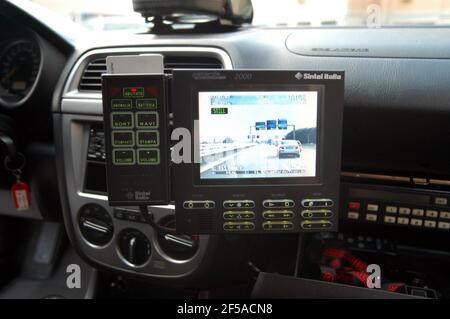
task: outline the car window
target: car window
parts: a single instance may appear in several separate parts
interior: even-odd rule
[[[338,27],[353,26],[366,26],[373,27],[407,25],[411,26],[436,25],[450,25],[450,1],[442,0],[395,0],[377,1],[377,5],[371,0],[279,0],[275,1],[259,0],[252,0],[254,11],[253,26],[285,27],[307,27],[334,26]],[[44,6],[92,30],[99,31],[117,31],[124,30],[130,32],[139,32],[147,29],[144,19],[138,14],[133,11],[132,0],[83,0],[28,0]]]

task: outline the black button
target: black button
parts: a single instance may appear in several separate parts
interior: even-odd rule
[[[306,199],[302,200],[302,206],[304,207],[311,208],[328,207],[332,207],[333,205],[333,201],[330,199]]]
[[[225,222],[223,225],[223,229],[226,231],[250,231],[254,230],[255,226],[254,223],[250,222]]]
[[[293,219],[294,217],[294,213],[291,211],[285,211],[281,210],[283,211],[264,211],[263,214],[263,218],[266,219]]]
[[[135,210],[123,208],[115,208],[114,211],[114,216],[116,219],[129,221],[142,223],[146,223],[145,219],[140,212]]]
[[[137,99],[136,102],[136,109],[141,110],[150,110],[157,109],[157,99],[152,98],[150,99]]]
[[[263,229],[268,231],[272,230],[281,231],[285,231],[292,230],[294,227],[293,223],[288,221],[267,221],[269,222],[264,222],[262,225]]]
[[[250,220],[255,218],[255,216],[254,212],[248,211],[227,211],[223,213],[223,218],[226,220]]]
[[[223,202],[223,207],[227,209],[243,209],[254,208],[255,206],[255,202],[251,200],[228,200]]]
[[[138,149],[138,164],[143,165],[159,165],[160,163],[160,156],[159,149]]]
[[[158,113],[156,112],[137,112],[136,115],[136,127],[139,128],[158,128],[159,126],[159,120]]]
[[[278,200],[264,200],[263,203],[263,207],[268,208],[291,208],[295,206],[295,202],[293,200],[287,199],[282,199]]]
[[[305,221],[301,223],[301,227],[304,229],[310,229],[314,230],[323,229],[327,229],[331,228],[333,224],[329,221],[322,220],[318,221]]]
[[[309,218],[330,218],[334,215],[333,214],[330,210],[305,210],[301,212],[301,216],[306,219]]]
[[[123,89],[123,97],[128,97],[133,98],[144,97],[145,93],[144,88],[142,87],[126,87],[124,88]]]
[[[153,131],[137,131],[137,135],[136,142],[137,146],[144,146],[150,147],[159,146],[159,132],[155,130]]]
[[[130,112],[112,112],[111,115],[111,124],[113,129],[130,129],[134,127],[133,118],[133,114]]]
[[[112,134],[112,146],[115,147],[133,147],[134,145],[134,132],[132,131],[113,131]]]
[[[133,149],[113,149],[113,164],[116,165],[134,165],[135,163],[135,154]]]
[[[112,99],[111,102],[111,107],[112,109],[121,110],[131,110],[132,108],[132,100],[130,99]]]
[[[215,202],[210,200],[198,201],[191,200],[189,201],[184,201],[183,204],[183,208],[186,209],[192,210],[197,209],[213,209],[215,206]]]

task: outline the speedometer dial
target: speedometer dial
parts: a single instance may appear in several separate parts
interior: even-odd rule
[[[11,43],[1,54],[0,57],[0,104],[7,106],[17,106],[26,101],[33,91],[41,66],[41,56],[40,49],[37,43],[27,40],[22,40]]]

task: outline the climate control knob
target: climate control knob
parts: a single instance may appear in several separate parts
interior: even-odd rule
[[[151,253],[151,244],[145,234],[140,231],[136,229],[126,229],[119,233],[118,240],[118,244],[119,252],[121,256],[130,265],[139,267],[143,265],[150,259]]]
[[[82,207],[79,212],[79,216],[78,221],[80,231],[86,240],[93,245],[100,246],[104,246],[110,242],[113,236],[114,230],[113,221],[110,215],[106,209],[101,206],[97,204],[87,204]]]

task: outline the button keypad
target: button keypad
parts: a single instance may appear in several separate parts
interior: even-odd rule
[[[357,221],[367,223],[380,223],[389,225],[425,229],[446,231],[447,224],[450,223],[450,201],[446,201],[449,197],[445,196],[429,196],[429,203],[427,206],[424,202],[421,206],[413,206],[409,204],[404,204],[392,202],[378,202],[371,199],[366,200],[361,198],[349,198],[348,203],[342,207],[346,210],[344,218],[352,222]]]

